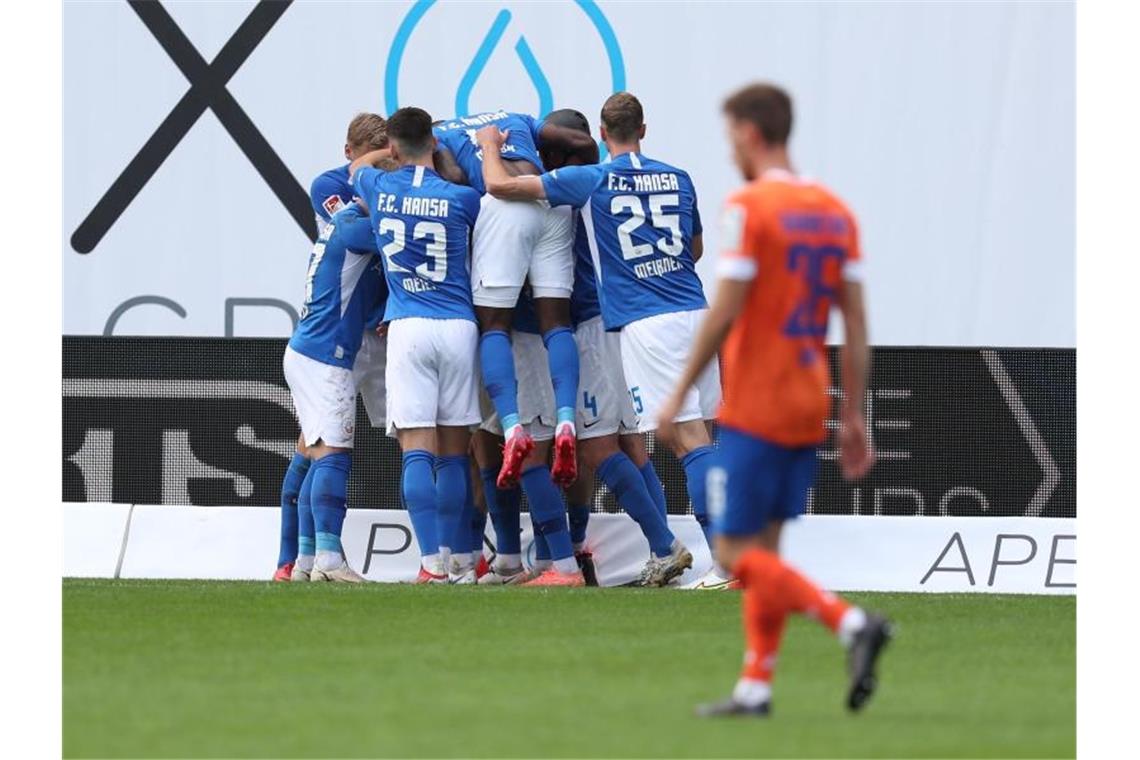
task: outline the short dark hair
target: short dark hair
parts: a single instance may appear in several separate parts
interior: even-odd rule
[[[610,96],[605,102],[601,111],[601,121],[608,134],[612,139],[622,142],[627,142],[637,139],[639,131],[644,124],[643,108],[639,100],[629,92],[618,92]]]
[[[365,151],[378,150],[387,146],[386,120],[375,113],[357,113],[348,126],[346,141],[352,149],[364,149]]]
[[[757,83],[745,87],[727,98],[723,105],[724,112],[731,118],[755,124],[766,142],[775,146],[785,145],[790,137],[793,121],[793,110],[791,97],[785,90],[778,86],[768,83]]]
[[[551,112],[545,117],[544,121],[558,126],[583,132],[589,134],[590,132],[590,126],[587,117],[579,111],[569,108],[555,110]]]
[[[388,138],[396,143],[400,151],[410,156],[418,156],[431,151],[432,147],[432,117],[425,110],[414,107],[405,107],[397,110],[388,118]]]

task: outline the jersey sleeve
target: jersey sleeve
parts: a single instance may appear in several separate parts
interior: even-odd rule
[[[756,205],[738,194],[729,198],[722,212],[721,219],[721,249],[717,266],[717,275],[724,279],[743,281],[749,281],[755,278],[757,273],[763,234],[763,223]]]
[[[313,210],[317,217],[326,223],[330,221],[333,215],[344,206],[344,202],[340,195],[340,183],[327,173],[318,176],[312,183],[310,189],[310,199]]]
[[[543,174],[541,178],[547,200],[553,206],[568,205],[579,209],[587,202],[592,192],[598,185],[604,169],[598,165],[588,166],[568,166]]]
[[[371,166],[361,166],[349,179],[349,183],[354,190],[357,197],[361,198],[367,208],[371,210],[369,203],[369,198],[374,194],[373,190],[378,179],[384,172]]]
[[[336,215],[337,231],[344,243],[345,247],[357,253],[374,253],[378,251],[377,243],[371,228],[370,218],[366,213],[351,208]]]

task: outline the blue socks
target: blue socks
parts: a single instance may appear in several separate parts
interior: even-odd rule
[[[297,542],[298,548],[298,555],[305,555],[311,557],[315,555],[315,527],[311,499],[315,467],[310,466],[302,481],[298,497],[298,538]]]
[[[591,511],[591,504],[579,505],[575,505],[571,504],[567,509],[570,537],[573,547],[577,550],[584,545]]]
[[[469,538],[457,536],[466,498],[466,471],[468,464],[468,456],[436,457],[435,479],[437,515],[438,544],[455,552],[462,551],[457,544],[465,545],[469,542]]]
[[[558,489],[552,482],[549,468],[544,465],[536,465],[522,472],[521,479],[522,487],[528,498],[535,533],[543,535],[548,543],[552,557],[557,567],[561,561],[563,566],[558,568],[564,572],[570,572],[570,562],[577,569],[567,525],[565,507]],[[569,558],[569,563],[563,561]]]
[[[424,450],[413,450],[403,453],[401,491],[420,550],[421,556],[436,555],[439,550],[439,542],[437,524],[437,508],[436,485],[433,478],[434,455]]]
[[[281,523],[278,567],[294,561],[297,555],[298,541],[298,502],[301,486],[312,462],[299,453],[294,454],[283,479],[280,499],[281,509]]]
[[[634,464],[625,453],[619,451],[608,457],[597,469],[597,474],[613,493],[619,503],[638,524],[649,543],[651,551],[658,557],[665,557],[670,554],[674,538],[665,520],[661,515],[645,484],[645,480]]]
[[[579,380],[579,357],[577,345],[571,329],[567,326],[561,326],[544,333],[542,338],[548,354],[548,363],[553,386],[558,423],[569,422],[574,423]]]
[[[708,470],[713,463],[713,456],[714,449],[711,445],[697,448],[685,455],[681,462],[686,475],[686,484],[696,519],[700,525],[710,549],[712,548],[712,527],[707,514],[706,479]]]
[[[479,342],[479,357],[484,385],[498,415],[504,432],[518,424],[518,389],[510,338],[507,332],[499,330],[483,332]],[[574,401],[572,397],[571,407]]]
[[[473,493],[470,499],[473,515],[471,523],[472,538],[471,550],[482,552],[484,543],[484,538],[487,520],[487,512],[481,512],[475,507]]]
[[[338,561],[343,552],[341,541],[342,528],[346,513],[347,484],[351,470],[351,452],[336,452],[325,456],[315,461],[311,466],[312,475],[311,495],[312,513],[316,529],[315,540],[318,554],[325,552],[336,553]]]
[[[645,464],[639,470],[648,491],[662,517],[667,520],[667,504],[663,486],[658,476],[651,460],[647,460]]]
[[[520,522],[520,491],[517,487],[509,490],[498,490],[496,486],[497,469],[483,468],[480,472],[483,485],[484,495],[490,517],[495,531],[497,554],[521,555]]]

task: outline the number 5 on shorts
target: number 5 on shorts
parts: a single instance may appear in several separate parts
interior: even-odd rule
[[[640,389],[640,386],[636,386],[629,389],[630,396],[634,406],[635,412],[639,415],[643,413],[644,409],[641,397],[639,393]]]

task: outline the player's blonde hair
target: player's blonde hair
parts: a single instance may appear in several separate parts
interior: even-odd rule
[[[361,112],[357,114],[351,121],[348,127],[346,141],[352,149],[365,151],[378,150],[386,147],[388,143],[387,132],[387,123],[385,119],[377,114]]]

